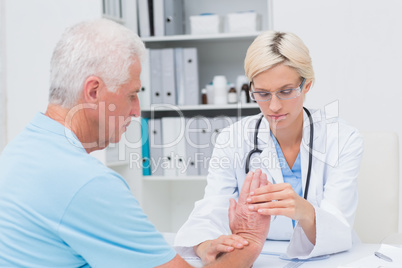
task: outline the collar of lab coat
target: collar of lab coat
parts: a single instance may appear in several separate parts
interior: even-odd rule
[[[260,144],[270,144],[270,142],[273,142],[270,133],[269,123],[265,117],[263,117],[261,124],[259,128],[259,132],[257,136]],[[322,121],[322,111],[320,110],[315,110],[309,109],[310,112],[313,120],[314,130],[314,135],[313,140],[315,141],[319,137],[318,133],[322,133],[321,124],[317,124]],[[308,146],[310,142],[310,121],[306,112],[303,109],[303,136],[302,134],[303,143]],[[259,113],[258,118],[262,115],[260,114]]]

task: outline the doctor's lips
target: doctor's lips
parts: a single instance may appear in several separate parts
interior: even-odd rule
[[[269,117],[270,118],[275,121],[282,120],[280,119],[285,119],[287,115],[288,114],[280,114],[276,115],[268,115]]]

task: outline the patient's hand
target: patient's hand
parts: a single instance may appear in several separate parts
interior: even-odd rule
[[[249,210],[247,200],[251,192],[262,186],[267,185],[267,179],[266,174],[262,174],[261,170],[256,170],[256,173],[250,172],[247,175],[240,193],[238,203],[233,199],[230,200],[229,216],[229,224],[233,235],[223,235],[216,239],[212,240],[208,240],[194,247],[194,251],[201,259],[204,264],[207,264],[219,258],[222,254],[231,252],[237,249],[241,249],[246,246],[251,242],[257,244],[261,251],[264,242],[267,236],[270,224],[270,215],[262,215],[254,211]]]
[[[195,253],[200,257],[202,261],[205,265],[210,263],[216,260],[220,256],[225,253],[232,252],[235,248],[240,249],[247,245],[248,241],[241,237],[242,236],[231,234],[233,235],[223,235],[218,238],[213,240],[209,240],[205,241],[194,248]]]
[[[229,217],[229,222],[232,233],[237,234],[248,240],[251,243],[255,243],[262,248],[263,245],[268,233],[270,225],[270,215],[265,215],[261,214],[256,211],[251,211],[248,207],[249,205],[247,200],[250,196],[250,192],[254,191],[258,188],[268,184],[266,173],[265,175],[258,168],[255,172],[249,172],[246,177],[238,199],[238,203],[233,199],[230,200]]]

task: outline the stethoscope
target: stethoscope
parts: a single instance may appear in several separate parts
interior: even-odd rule
[[[314,134],[314,130],[312,117],[309,111],[304,106],[303,108],[304,110],[307,114],[309,119],[310,125],[310,132],[309,153],[309,160],[307,176],[304,194],[304,199],[308,200],[307,199],[309,186],[311,173],[312,161],[313,140]],[[256,123],[255,127],[254,138],[254,147],[248,154],[246,160],[245,173],[247,174],[249,171],[249,167],[251,156],[255,153],[262,153],[262,150],[258,149],[258,135],[259,127],[264,116],[263,114]]]

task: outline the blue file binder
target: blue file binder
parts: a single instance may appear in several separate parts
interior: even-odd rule
[[[143,176],[147,176],[151,175],[150,155],[149,142],[148,123],[148,119],[146,118],[141,118],[141,128],[142,148],[142,162],[143,172]]]

